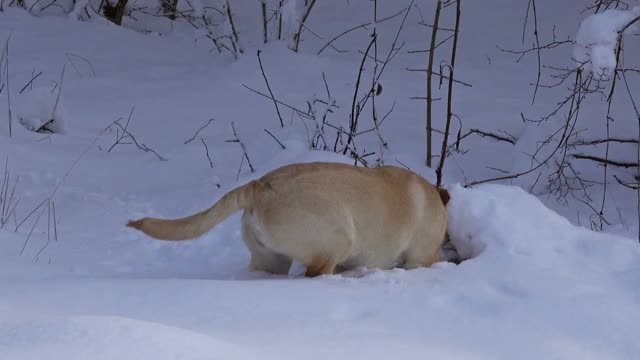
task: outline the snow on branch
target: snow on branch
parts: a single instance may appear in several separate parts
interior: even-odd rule
[[[597,76],[607,78],[611,75],[616,68],[618,63],[618,54],[620,50],[623,35],[626,32],[632,31],[637,28],[637,24],[640,20],[640,6],[636,6],[630,10],[607,10],[603,12],[590,15],[581,22],[576,39],[574,49],[574,58],[578,63],[585,64],[585,69]]]

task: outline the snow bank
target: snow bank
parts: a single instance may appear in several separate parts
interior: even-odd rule
[[[447,262],[416,270],[364,271],[355,276],[337,275],[313,279],[264,276],[258,280],[157,279],[131,274],[106,278],[55,279],[43,281],[0,282],[6,292],[0,299],[0,353],[10,359],[172,359],[257,359],[305,358],[310,359],[387,359],[391,357],[466,359],[634,359],[640,349],[635,338],[640,324],[640,291],[636,286],[640,278],[640,251],[634,241],[595,233],[573,225],[515,186],[484,185],[473,189],[450,187],[452,198],[449,207],[451,239],[467,260],[456,266]],[[235,240],[231,244],[210,244],[221,252],[224,246],[244,247],[236,235],[239,223],[238,219],[213,233]],[[128,261],[137,262],[146,254],[138,252]]]
[[[583,266],[599,268],[622,269],[637,268],[640,261],[640,246],[632,239],[594,232],[572,224],[566,219],[544,205],[538,198],[529,194],[519,187],[489,184],[469,190],[456,185],[450,189],[451,201],[448,206],[449,222],[449,234],[460,255],[464,259],[478,257],[486,261],[493,261],[498,258],[503,259],[505,268],[512,266],[507,259],[513,257],[521,261],[528,261],[538,266],[563,268],[573,266],[575,271]]]
[[[130,359],[139,358],[160,360],[165,359],[187,359],[200,360],[239,358],[250,358],[249,354],[231,344],[197,332],[155,323],[113,316],[73,316],[69,317],[28,315],[21,317],[0,318],[0,353],[3,359],[38,360],[44,358],[53,360],[116,359]]]
[[[580,25],[575,41],[574,52],[574,57],[577,62],[582,63],[586,63],[585,69],[592,72],[597,76],[609,77],[616,66],[616,56],[615,51],[617,43],[618,33],[635,18],[640,16],[640,6],[636,6],[629,11],[619,10],[608,10],[601,13],[593,14],[584,19]],[[638,25],[634,25],[626,29],[627,33],[633,31]]]

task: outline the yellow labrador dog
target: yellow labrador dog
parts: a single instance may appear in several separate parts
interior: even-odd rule
[[[445,237],[447,225],[446,204],[450,198],[446,190],[438,189],[421,177],[406,169],[390,166],[375,168],[364,168],[340,163],[314,162],[287,165],[274,170],[260,178],[229,192],[210,208],[190,216],[174,220],[150,218],[129,221],[128,226],[138,229],[152,237],[164,240],[184,240],[199,237],[237,211],[244,210],[242,217],[243,238],[251,253],[250,270],[287,275],[293,259],[307,267],[305,275],[311,277],[360,267],[386,269],[400,266],[409,269],[423,266],[427,267],[439,260],[439,249]]]

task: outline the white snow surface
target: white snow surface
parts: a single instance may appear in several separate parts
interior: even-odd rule
[[[520,26],[522,6],[506,0],[495,0],[491,15],[514,20],[486,23],[487,17],[469,17],[462,33],[484,36],[461,38],[460,77],[473,82],[474,88],[456,88],[455,110],[470,128],[491,122],[519,136],[515,148],[481,139],[464,144],[473,149],[468,158],[453,155],[445,170],[445,181],[452,197],[448,206],[450,238],[464,260],[458,265],[445,261],[413,271],[361,269],[344,274],[307,279],[300,276],[304,269],[297,263],[288,277],[248,272],[249,254],[241,239],[237,213],[197,240],[171,243],[154,240],[123,226],[128,219],[142,216],[179,217],[207,208],[227,191],[286,163],[318,161],[353,162],[335,153],[309,150],[306,126],[289,109],[281,108],[286,127],[281,128],[271,101],[247,91],[243,84],[267,93],[254,51],[261,46],[263,63],[276,97],[304,109],[306,99],[326,99],[322,72],[338,105],[329,120],[347,119],[360,53],[315,52],[331,37],[372,17],[360,9],[370,1],[317,3],[309,27],[327,37],[323,40],[305,35],[300,54],[294,54],[282,43],[261,44],[258,2],[233,2],[234,12],[256,16],[238,22],[247,52],[237,60],[213,52],[203,39],[193,42],[193,29],[187,25],[167,25],[154,17],[155,35],[140,33],[96,19],[86,22],[48,16],[33,17],[11,7],[0,14],[0,40],[11,32],[11,88],[17,114],[45,114],[48,96],[21,105],[17,92],[31,79],[34,69],[44,73],[33,82],[34,93],[50,89],[65,64],[64,109],[69,109],[64,134],[36,134],[15,124],[9,138],[4,118],[0,119],[0,154],[11,173],[11,185],[18,176],[16,214],[0,232],[0,360],[151,359],[381,359],[398,358],[493,359],[636,359],[640,351],[640,247],[636,240],[611,233],[635,236],[638,222],[628,215],[609,232],[593,232],[578,224],[586,218],[542,195],[543,187],[528,193],[536,177],[505,183],[463,188],[463,176],[487,176],[488,158],[497,158],[515,169],[525,169],[537,137],[548,134],[557,122],[538,128],[519,123],[519,112],[530,107],[530,88],[521,68],[495,47],[496,42],[520,42],[520,32],[507,31],[508,26]],[[384,156],[388,164],[407,166],[433,182],[434,170],[424,167],[424,104],[410,99],[424,91],[424,80],[404,68],[423,66],[425,58],[400,52],[381,81],[385,89],[376,101],[381,113],[397,103],[381,132],[390,145]],[[426,45],[424,27],[417,25],[418,15],[412,12],[402,36],[409,50]],[[540,7],[540,20],[561,20],[558,32],[574,33],[580,22],[555,8]],[[157,151],[166,161],[127,143],[112,146],[121,131],[110,125],[119,118],[139,143]],[[627,190],[610,191],[607,205],[634,216],[635,200]],[[377,24],[381,55],[393,39],[398,19]],[[364,30],[334,43],[338,49],[357,49],[368,43],[368,32]],[[231,120],[245,144],[256,172],[251,174],[246,163],[238,171],[242,150],[232,139]],[[55,205],[56,237],[51,234],[53,215],[45,205],[20,224],[37,205],[50,196]],[[380,18],[397,12],[409,2],[380,2]],[[488,11],[485,2],[464,2],[464,15]],[[358,143],[368,149],[378,149],[377,134]],[[210,117],[215,120],[191,142],[185,143]],[[423,14],[432,14],[431,1],[419,1]],[[287,147],[285,151],[263,131],[266,127]],[[1,93],[0,114],[7,114],[5,92]],[[209,165],[202,142],[207,144],[213,167]],[[571,48],[562,53],[570,63]],[[578,10],[585,1],[572,1]],[[540,101],[553,101],[542,92]]]

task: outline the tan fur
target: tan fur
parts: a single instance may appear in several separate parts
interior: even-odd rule
[[[147,218],[131,221],[127,225],[158,239],[169,240],[184,240],[199,237],[236,211],[243,210],[242,223],[243,238],[251,253],[251,270],[287,275],[293,259],[307,267],[307,276],[332,274],[337,267],[340,271],[361,267],[387,269],[399,266],[409,269],[422,266],[429,266],[438,260],[438,252],[446,234],[447,218],[445,206],[450,196],[444,189],[438,189],[418,175],[399,167],[387,166],[370,169],[337,163],[318,162],[288,165],[274,170],[261,178],[229,192],[210,208],[185,218],[170,220]]]

